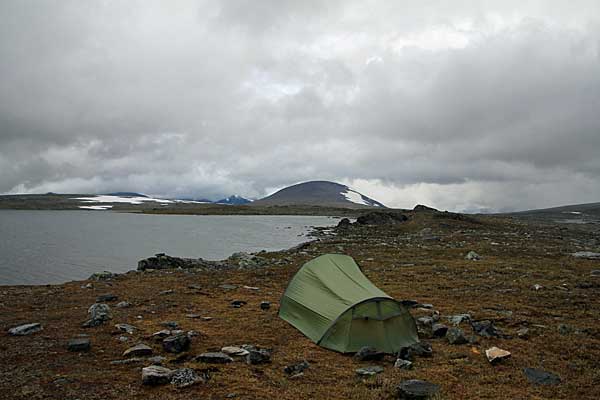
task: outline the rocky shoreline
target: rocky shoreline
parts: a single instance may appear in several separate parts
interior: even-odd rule
[[[86,281],[47,286],[0,288],[0,328],[4,331],[0,355],[0,398],[107,399],[278,398],[426,398],[470,399],[483,398],[599,398],[597,364],[600,351],[599,309],[600,303],[600,266],[597,256],[600,243],[598,233],[579,226],[550,224],[493,217],[471,217],[420,210],[402,214],[370,216],[352,223],[343,220],[336,229],[321,229],[317,239],[280,252],[238,253],[222,261],[179,258],[161,254],[139,261],[138,270],[123,274],[97,273]],[[277,317],[278,300],[292,275],[306,261],[325,252],[351,254],[374,283],[409,307],[417,322],[422,343],[391,356],[366,348],[352,357],[322,349]]]

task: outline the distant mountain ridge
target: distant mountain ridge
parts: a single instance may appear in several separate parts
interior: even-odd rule
[[[310,181],[293,185],[280,190],[273,194],[259,200],[254,201],[252,205],[268,206],[271,205],[283,206],[294,205],[304,205],[323,206],[352,208],[375,207],[385,208],[385,205],[354,190],[345,185],[328,181]]]
[[[233,195],[226,198],[213,202],[213,203],[218,204],[238,205],[242,205],[251,203],[253,201],[246,198],[237,195]]]

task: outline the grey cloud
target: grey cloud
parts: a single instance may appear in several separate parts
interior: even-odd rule
[[[483,2],[462,1],[424,6],[419,2],[353,2],[237,1],[131,2],[7,1],[0,3],[0,58],[10,62],[0,63],[0,192],[30,191],[95,192],[130,189],[159,195],[217,197],[234,193],[259,197],[274,188],[309,179],[344,180],[381,194],[383,203],[406,206],[401,199],[422,195],[442,207],[506,209],[600,199],[600,163],[596,153],[600,145],[600,74],[600,5],[596,2]]]

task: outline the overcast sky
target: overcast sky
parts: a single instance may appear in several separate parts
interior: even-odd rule
[[[448,210],[511,210],[600,201],[600,1],[364,1],[258,1],[161,1],[1,0],[0,9],[0,193],[96,193],[127,190],[168,197],[187,196],[218,198],[232,193],[259,198],[281,187],[302,181],[320,179],[343,182],[389,206],[408,207],[421,203]]]

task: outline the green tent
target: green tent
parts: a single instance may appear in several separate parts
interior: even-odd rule
[[[392,353],[419,341],[414,320],[405,307],[370,282],[353,259],[349,256],[337,254],[326,254],[312,260],[303,265],[290,282],[281,299],[279,316],[295,327],[320,346],[341,352],[355,352],[367,345],[387,353]]]

